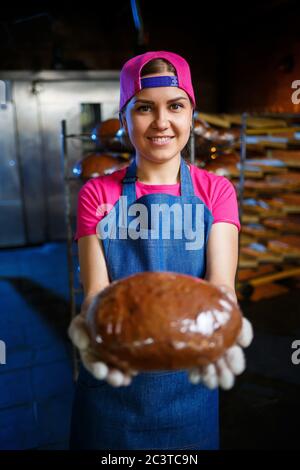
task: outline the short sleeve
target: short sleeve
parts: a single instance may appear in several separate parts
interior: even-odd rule
[[[237,198],[237,194],[235,188],[231,182],[225,176],[220,176],[217,183],[215,188],[214,195],[212,203],[212,212],[214,219],[213,223],[222,222],[226,222],[231,223],[237,226],[239,232],[241,228],[239,219],[239,215]]]
[[[93,180],[89,180],[80,190],[78,194],[77,205],[77,229],[73,240],[77,240],[82,237],[88,235],[96,234],[96,228],[98,223],[101,218],[99,211],[100,203],[99,193],[98,193],[97,189],[93,183]]]

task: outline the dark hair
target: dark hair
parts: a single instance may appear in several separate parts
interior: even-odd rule
[[[172,64],[165,59],[156,58],[152,60],[145,64],[141,70],[141,77],[152,74],[159,73],[168,72],[176,74],[176,70]],[[190,137],[185,147],[181,150],[182,155],[186,160],[190,160],[190,153],[191,139]],[[127,104],[126,103],[120,112],[120,120],[122,123],[122,114],[125,112]],[[126,135],[126,144],[129,144],[133,147],[129,139]]]
[[[176,74],[176,70],[171,63],[164,59],[153,59],[144,65],[141,71],[141,76],[143,76],[158,73],[168,72]]]

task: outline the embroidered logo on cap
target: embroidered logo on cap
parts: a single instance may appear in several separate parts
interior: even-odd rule
[[[150,77],[142,78],[141,81],[141,88],[160,87],[169,86],[173,86],[178,87],[178,77],[176,76],[157,76],[155,77]]]

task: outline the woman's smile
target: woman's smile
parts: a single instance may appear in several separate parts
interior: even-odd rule
[[[174,136],[166,136],[162,137],[147,137],[151,144],[155,146],[164,146],[169,144],[174,138]]]

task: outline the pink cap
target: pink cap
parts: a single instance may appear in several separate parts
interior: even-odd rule
[[[177,78],[176,85],[161,85],[164,86],[177,86],[185,91],[189,96],[192,102],[194,109],[195,107],[195,98],[191,78],[190,68],[186,60],[182,57],[174,53],[165,51],[156,51],[154,52],[148,52],[134,57],[126,62],[121,70],[120,81],[120,102],[119,109],[121,110],[126,103],[138,92],[143,88],[141,81],[140,73],[144,65],[154,59],[158,59],[158,58],[167,60],[175,69]]]

